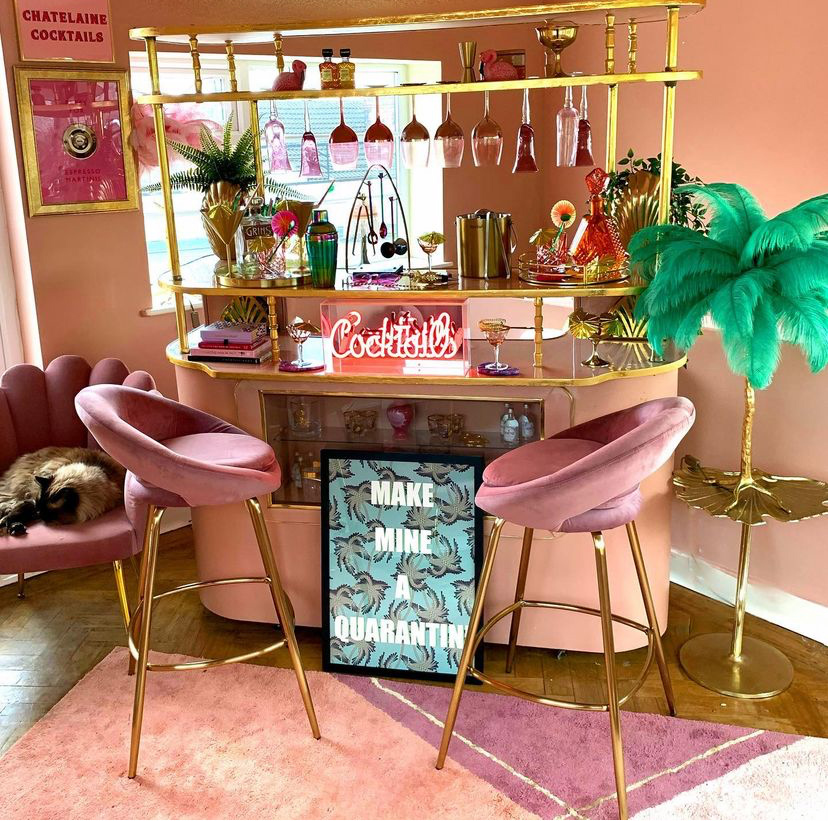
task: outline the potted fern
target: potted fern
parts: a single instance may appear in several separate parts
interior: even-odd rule
[[[171,174],[170,183],[173,190],[195,190],[203,193],[202,213],[221,203],[234,207],[245,199],[247,195],[257,184],[254,154],[254,139],[250,127],[243,132],[236,143],[232,145],[232,127],[233,119],[232,115],[224,125],[221,143],[217,142],[208,128],[202,125],[200,136],[201,148],[170,140],[169,146],[194,166]],[[291,187],[266,178],[264,187],[279,199],[302,199],[302,195]],[[205,223],[205,230],[213,252],[222,260],[226,255],[225,246],[216,239]],[[162,183],[156,183],[145,187],[144,191],[159,191]],[[230,245],[231,259],[235,259],[235,249]]]

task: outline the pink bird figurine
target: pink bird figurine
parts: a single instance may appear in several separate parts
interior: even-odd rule
[[[291,91],[302,90],[305,78],[306,64],[300,60],[294,60],[291,65],[292,71],[282,71],[276,78],[271,89],[277,91]]]
[[[480,53],[481,65],[481,73],[484,81],[512,80],[518,79],[518,71],[516,67],[506,60],[498,59],[496,50],[486,50]]]

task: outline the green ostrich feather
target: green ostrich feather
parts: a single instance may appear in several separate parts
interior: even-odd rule
[[[721,331],[728,363],[733,371],[745,377],[755,389],[768,387],[778,365],[781,341],[800,346],[813,373],[825,368],[828,359],[828,194],[811,198],[769,220],[748,190],[734,184],[685,185],[676,190],[705,200],[711,214],[707,235],[679,225],[654,225],[638,231],[629,243],[630,265],[648,285],[636,304],[636,318],[648,320],[648,338],[655,352],[661,355],[665,338],[673,341],[688,350],[694,343],[708,314]]]

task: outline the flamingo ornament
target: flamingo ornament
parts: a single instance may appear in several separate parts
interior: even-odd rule
[[[275,91],[292,91],[301,90],[303,87],[307,65],[302,61],[297,59],[292,62],[290,71],[284,71],[280,72],[274,81],[272,88]]]

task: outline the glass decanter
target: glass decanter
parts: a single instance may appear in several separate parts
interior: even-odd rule
[[[572,88],[567,85],[563,107],[557,112],[557,167],[575,167],[577,153],[580,116],[573,103]]]
[[[613,268],[621,267],[626,258],[626,253],[620,240],[616,222],[605,214],[604,192],[609,176],[602,168],[594,168],[585,178],[590,195],[589,200],[589,213],[583,217],[576,231],[570,248],[570,252],[575,263],[582,266],[596,259]]]

